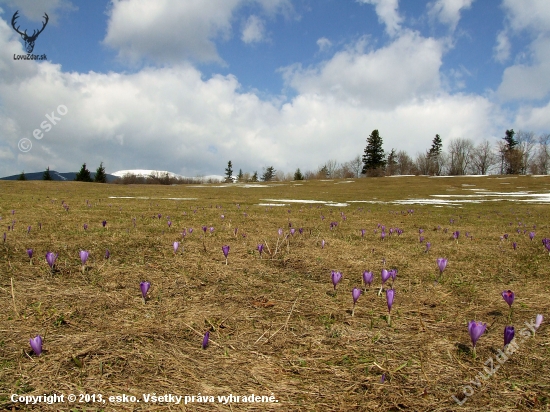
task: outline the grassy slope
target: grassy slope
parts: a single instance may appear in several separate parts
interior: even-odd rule
[[[140,397],[144,393],[192,395],[276,395],[277,404],[232,404],[234,410],[548,410],[550,337],[545,323],[535,338],[523,338],[516,353],[460,407],[450,397],[464,398],[462,388],[483,371],[484,362],[501,349],[504,325],[513,324],[517,332],[539,312],[550,320],[549,285],[550,259],[540,240],[550,236],[548,206],[516,202],[489,202],[458,207],[408,206],[389,203],[358,203],[342,208],[314,204],[267,208],[256,205],[263,199],[305,199],[338,201],[424,198],[432,194],[471,194],[463,184],[499,191],[531,190],[548,193],[550,178],[517,177],[512,179],[407,177],[362,179],[349,183],[309,181],[299,185],[291,183],[260,188],[222,187],[96,185],[73,182],[0,182],[0,237],[14,219],[16,230],[7,232],[7,241],[0,244],[0,407],[11,407],[10,394],[77,393],[126,394]],[[391,327],[386,322],[387,307],[384,294],[377,296],[384,259],[387,267],[398,268]],[[277,245],[277,228],[289,229],[289,223],[305,232],[279,244],[274,258],[257,256],[256,245],[266,241],[273,254]],[[472,356],[466,322],[473,319],[489,323],[488,331],[478,342],[476,360]],[[360,297],[353,318],[351,288],[360,286],[363,269],[375,272],[374,286]],[[167,404],[100,405],[89,404],[90,410],[167,410]],[[45,354],[30,357],[29,337],[43,335]],[[499,294],[507,288],[516,292],[512,322],[508,322],[508,307]],[[434,284],[437,256],[450,260],[440,284]],[[47,251],[59,252],[58,271],[52,275],[43,257]],[[230,410],[226,404],[187,404],[189,410]],[[378,223],[405,231],[381,241]],[[142,302],[138,284],[144,279],[153,283],[146,305]],[[171,242],[180,240],[183,227],[195,230],[182,241],[183,250],[174,255]],[[340,270],[344,277],[334,295],[329,271]],[[81,249],[91,251],[86,273],[82,273],[78,254]],[[201,350],[202,334],[209,329],[212,342],[207,350]],[[418,240],[418,228],[432,245],[429,254]],[[221,245],[230,244],[229,265],[225,265]],[[150,199],[109,199],[108,196],[144,196]],[[202,225],[216,228],[203,241]],[[56,410],[62,406],[41,404],[39,410]],[[29,264],[26,248],[34,248],[33,265]],[[535,224],[536,238],[531,242],[527,234]],[[108,247],[113,257],[106,263],[103,256]],[[451,238],[456,229],[461,233],[458,243]],[[70,206],[67,213],[60,203],[63,199]],[[331,221],[339,222],[335,230],[328,228]],[[197,198],[193,200],[168,200],[164,198]],[[507,232],[510,240],[499,240]]]

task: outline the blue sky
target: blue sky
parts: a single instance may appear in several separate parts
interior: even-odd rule
[[[378,128],[386,149],[406,150],[411,157],[428,149],[436,132],[442,136],[444,146],[454,138],[471,138],[476,145],[486,140],[495,145],[507,129],[550,133],[550,2],[543,0],[445,0],[423,1],[374,0],[120,0],[109,1],[31,0],[0,0],[0,176],[50,168],[60,171],[76,171],[84,161],[93,169],[103,160],[109,172],[134,168],[167,170],[187,176],[222,174],[228,160],[243,171],[254,172],[271,165],[281,171],[314,170],[330,159],[345,163],[363,152],[369,132]],[[33,54],[47,54],[47,62],[14,60],[14,55],[24,54],[23,41],[11,26],[11,18],[18,9],[20,29],[39,29],[44,11],[51,19],[37,40]],[[68,112],[47,131],[40,125],[62,105]],[[36,128],[43,133],[39,140],[33,134]],[[29,139],[20,150],[21,139]]]

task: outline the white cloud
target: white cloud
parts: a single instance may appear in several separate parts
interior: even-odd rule
[[[398,4],[399,0],[357,0],[358,2],[366,4],[370,4],[375,6],[375,10],[378,16],[379,21],[386,25],[386,31],[390,36],[394,36],[400,31],[402,19],[399,15],[398,10]]]
[[[494,57],[497,62],[503,63],[510,58],[511,45],[507,33],[504,29],[503,31],[499,32],[497,36],[497,43],[494,49]]]
[[[449,25],[450,29],[454,31],[460,19],[461,11],[464,9],[469,9],[474,0],[436,0],[435,2],[428,4],[428,13],[430,17],[435,18],[441,22],[441,23]]]
[[[318,46],[320,51],[322,52],[328,50],[332,46],[332,42],[328,39],[324,37],[320,38],[319,38],[316,43]]]
[[[242,30],[242,34],[241,39],[243,42],[248,44],[262,41],[264,37],[265,33],[265,26],[264,21],[257,16],[251,15],[247,20]]]
[[[50,19],[48,24],[55,24],[59,12],[76,10],[78,8],[72,4],[70,0],[43,0],[39,1],[33,0],[0,0],[0,4],[5,4],[12,10],[18,10],[20,16],[24,16],[29,19],[36,21],[43,21],[44,13],[47,13]],[[41,28],[38,25],[36,29]],[[32,29],[30,31],[32,34]]]
[[[549,2],[542,0],[528,0],[521,2],[504,0],[504,8],[506,12],[507,22],[509,26],[508,35],[525,31],[532,36],[532,41],[523,53],[527,58],[522,59],[511,66],[505,69],[501,83],[497,91],[499,97],[505,101],[514,100],[536,100],[546,98],[550,92],[550,11]],[[506,50],[506,41],[503,45],[504,53]]]
[[[519,31],[525,29],[537,32],[550,30],[550,6],[547,0],[524,0],[520,1],[514,0],[503,0],[503,5],[508,17],[508,21],[512,29]]]
[[[113,0],[104,43],[118,51],[119,59],[132,62],[147,60],[157,63],[178,63],[187,59],[204,62],[221,61],[214,41],[220,38],[227,39],[232,36],[232,23],[236,12],[242,5],[257,4],[263,13],[271,17],[278,13],[290,18],[294,12],[290,0],[160,0],[151,1],[143,0]],[[263,37],[263,24],[258,17],[254,17],[243,33],[243,41],[257,41]]]
[[[305,69],[298,65],[288,67],[283,70],[286,83],[301,93],[310,94],[329,95],[345,101],[374,108],[391,109],[412,99],[437,93],[440,86],[439,70],[441,65],[443,45],[434,39],[421,37],[418,33],[407,31],[388,46],[365,53],[361,50],[362,46],[338,52],[329,60],[318,66]]]

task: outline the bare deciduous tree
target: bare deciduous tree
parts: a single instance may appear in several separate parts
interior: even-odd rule
[[[464,175],[468,173],[472,162],[472,153],[474,149],[473,143],[470,139],[462,138],[454,138],[449,144],[449,175]]]
[[[518,144],[517,148],[519,161],[519,174],[526,174],[530,167],[530,165],[533,159],[533,150],[536,144],[535,135],[533,132],[526,132],[521,130],[517,132],[516,137]]]
[[[409,155],[405,151],[401,150],[396,154],[397,168],[397,174],[402,175],[415,174],[416,168],[413,161]]]
[[[488,174],[488,173],[501,159],[496,156],[491,147],[490,142],[486,140],[475,147],[472,153],[472,161],[473,173],[483,175]],[[502,145],[502,141],[498,143]],[[502,171],[503,166],[501,166]]]

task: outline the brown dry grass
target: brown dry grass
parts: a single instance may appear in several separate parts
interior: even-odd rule
[[[462,208],[356,202],[345,208],[299,204],[268,208],[257,206],[261,199],[390,200],[463,192],[463,184],[499,191],[531,190],[548,194],[550,178],[521,177],[507,180],[483,178],[430,179],[417,177],[360,179],[343,185],[336,181],[292,183],[261,188],[126,186],[47,182],[0,182],[0,236],[15,219],[15,228],[0,245],[0,408],[20,410],[144,410],[419,411],[486,411],[549,410],[550,400],[550,336],[546,323],[549,318],[550,259],[540,240],[550,236],[548,206],[511,202],[464,204]],[[115,395],[169,394],[215,396],[215,404],[87,403],[26,406],[9,401],[12,393],[33,395],[81,393]],[[520,348],[507,361],[460,406],[450,397],[464,398],[463,388],[483,370],[485,362],[502,348],[503,329],[506,324],[515,325]],[[377,296],[384,259],[387,267],[398,267],[391,327],[386,320],[387,308],[384,294]],[[219,404],[217,395],[274,395],[279,403]],[[472,356],[466,322],[473,319],[488,323],[488,332],[478,341],[477,359]],[[353,318],[351,288],[360,286],[363,269],[375,272],[374,286],[360,297]],[[546,319],[535,338],[520,338],[519,331],[540,312]],[[278,227],[289,231],[289,223],[305,231],[276,246]],[[508,308],[499,293],[508,288],[516,293],[512,323],[508,323]],[[376,224],[403,228],[403,236],[389,236],[381,242]],[[44,352],[39,358],[32,353],[27,341],[39,333],[44,339]],[[440,284],[434,284],[437,256],[450,259]],[[52,274],[43,257],[48,250],[59,253],[57,272]],[[195,230],[182,241],[183,250],[174,255],[171,242],[180,240],[183,227]],[[138,283],[144,279],[152,283],[147,304],[142,301]],[[344,277],[334,295],[329,271],[340,270]],[[82,273],[78,254],[81,249],[91,251],[86,271]],[[273,255],[259,258],[255,247],[266,240]],[[428,254],[418,240],[418,228],[433,245]],[[211,344],[205,351],[200,348],[204,331],[210,330]],[[536,237],[532,243],[524,232],[535,225]],[[203,241],[202,225],[216,228]],[[230,244],[228,266],[220,248]],[[35,250],[32,266],[26,254],[26,247]],[[121,199],[108,196],[143,196],[149,199]],[[455,229],[461,232],[458,244],[450,235]],[[105,248],[111,251],[111,260],[104,261]],[[331,221],[339,222],[335,231],[328,228]],[[63,199],[70,206],[67,213],[60,204]],[[510,233],[509,241],[499,240],[503,233]],[[197,200],[170,200],[165,198],[193,198]],[[515,253],[510,243],[519,243]],[[414,208],[414,214],[401,213]]]

